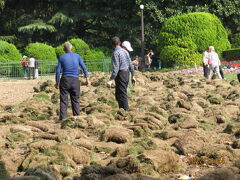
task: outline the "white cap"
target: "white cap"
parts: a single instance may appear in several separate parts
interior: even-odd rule
[[[208,48],[213,51],[215,50],[214,47],[215,46],[209,46]]]
[[[27,58],[28,57],[24,55],[23,58]]]
[[[133,52],[133,47],[132,49],[131,45],[129,41],[125,41],[122,43],[122,47],[123,45],[127,50],[131,52],[132,50]]]

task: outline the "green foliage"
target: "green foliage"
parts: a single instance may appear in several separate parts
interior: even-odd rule
[[[15,35],[11,36],[0,36],[0,40],[5,41],[11,43],[13,43],[14,45],[14,43],[17,39]]]
[[[0,9],[2,9],[3,8],[5,4],[5,0],[0,0]]]
[[[73,19],[68,16],[65,14],[61,12],[59,12],[55,14],[49,21],[49,23],[54,24],[59,24],[61,26],[66,24],[70,24],[73,23]]]
[[[39,60],[55,60],[57,59],[56,54],[54,48],[46,44],[42,43],[30,43],[24,50],[25,54],[29,57],[35,57]]]
[[[35,22],[31,24],[29,24],[25,26],[20,27],[18,30],[19,32],[31,34],[38,32],[45,31],[51,32],[51,33],[56,31],[55,27],[51,25],[49,25],[41,21],[39,22]]]
[[[220,21],[216,16],[209,13],[194,13],[184,14],[180,16],[173,17],[165,21],[160,32],[159,39],[160,60],[164,63],[165,66],[179,65],[191,65],[195,63],[200,65],[201,61],[201,54],[209,45],[213,45],[218,53],[220,53],[231,46],[227,38],[227,32],[222,25]]]
[[[113,50],[112,49],[105,46],[101,46],[97,48],[94,49],[97,50],[102,51],[106,57],[111,57]]]
[[[20,53],[14,45],[4,41],[0,41],[0,62],[5,62],[20,61],[21,59],[21,55]]]
[[[72,39],[71,38],[70,43],[72,43],[75,54],[76,53],[84,57],[84,55],[88,54],[87,53],[87,51],[91,50],[90,49],[88,44],[81,39]]]
[[[232,48],[240,48],[240,33],[237,33],[230,36],[230,41],[232,45]]]
[[[235,60],[239,60],[240,58],[240,48],[234,48],[236,49],[232,49],[226,50],[222,52],[222,56],[224,59],[224,60],[228,61]]]
[[[94,0],[80,1],[58,1],[54,0],[42,1],[35,1],[31,4],[29,0],[22,0],[21,3],[17,0],[0,0],[0,36],[17,36],[17,43],[14,44],[19,47],[23,47],[32,42],[44,42],[56,46],[64,42],[69,39],[76,37],[80,37],[93,47],[106,46],[110,45],[109,40],[112,36],[117,35],[123,40],[129,40],[134,47],[134,53],[140,55],[140,48],[141,40],[139,34],[140,19],[141,13],[139,7],[140,3],[145,5],[144,12],[144,20],[146,48],[156,50],[159,31],[164,21],[173,16],[177,16],[184,13],[195,12],[210,12],[220,18],[225,26],[230,29],[233,34],[240,33],[240,4],[238,0],[216,0],[212,1],[206,0],[197,1],[175,0],[162,1],[156,0],[138,0],[134,1],[120,0],[111,1],[111,3],[107,0],[98,1]],[[109,56],[104,50],[105,55]]]
[[[88,45],[88,44],[81,39],[77,38],[78,39],[72,39],[68,41],[73,45],[73,47],[72,51],[78,54],[83,57],[85,56],[90,49]],[[64,54],[63,45],[63,44],[55,48],[55,51],[58,57]]]
[[[190,65],[199,64],[201,63],[201,54],[194,52],[196,51],[191,51],[191,49],[186,48],[182,48],[178,46],[165,46],[162,50],[160,56],[161,61],[164,62],[164,66],[169,67],[186,65]]]
[[[103,60],[101,59],[105,56],[103,52],[97,49],[92,49],[94,50],[88,50],[86,54],[86,55],[83,56],[84,60],[90,61],[99,60]]]

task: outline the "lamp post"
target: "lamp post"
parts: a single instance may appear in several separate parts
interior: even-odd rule
[[[144,63],[145,62],[144,53],[144,19],[143,15],[144,5],[141,4],[140,6],[141,12],[141,52],[142,64],[141,62],[142,66],[141,64],[142,68]]]

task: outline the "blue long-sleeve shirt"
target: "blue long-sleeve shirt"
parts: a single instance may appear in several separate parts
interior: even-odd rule
[[[129,69],[133,77],[134,75],[134,68],[132,64],[131,63],[131,59],[128,52],[124,49],[119,46],[120,47],[115,48],[115,49],[112,56],[112,74],[110,78],[110,80],[111,80],[115,79],[119,71],[119,70],[128,69]]]
[[[70,52],[68,52],[59,57],[58,62],[57,68],[56,71],[56,84],[59,84],[60,78],[60,74],[62,69],[62,76],[65,77],[79,77],[79,67],[81,67],[84,73],[84,76],[87,77],[88,77],[88,72],[86,67],[84,63],[83,62],[82,58],[78,54]]]

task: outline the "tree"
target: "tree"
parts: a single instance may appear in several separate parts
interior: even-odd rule
[[[171,65],[178,64],[182,65],[201,64],[201,54],[208,46],[213,45],[218,53],[221,54],[222,51],[230,48],[230,44],[228,40],[227,33],[220,20],[216,16],[209,13],[195,12],[197,13],[190,13],[170,18],[166,21],[164,23],[161,29],[159,37],[160,59],[167,65]]]

